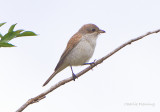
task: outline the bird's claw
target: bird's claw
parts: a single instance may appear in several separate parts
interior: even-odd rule
[[[78,78],[73,72],[72,74],[72,75],[74,82],[76,78]]]
[[[91,67],[92,71],[94,69],[92,69],[95,65],[96,59],[92,62],[90,63],[85,63],[82,65],[90,65]]]
[[[92,66],[95,65],[96,59],[92,62],[88,63],[84,63],[83,65],[88,65]]]

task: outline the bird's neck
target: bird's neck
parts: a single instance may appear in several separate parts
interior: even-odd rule
[[[91,46],[95,48],[96,44],[96,42],[98,35],[94,33],[90,34],[85,34],[82,39],[86,40]]]

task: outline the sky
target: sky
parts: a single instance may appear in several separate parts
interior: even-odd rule
[[[70,68],[67,68],[58,74],[54,78],[47,86],[43,87],[41,86],[53,72],[58,61],[65,48],[68,41],[73,34],[77,32],[82,25],[90,23],[94,23],[101,29],[105,30],[106,34],[101,34],[98,38],[96,48],[93,57],[89,60],[91,62],[104,56],[128,40],[135,38],[148,32],[156,30],[160,28],[160,17],[159,13],[160,9],[159,5],[160,1],[158,0],[86,0],[22,0],[1,0],[0,23],[7,22],[4,26],[0,28],[0,33],[5,34],[11,25],[17,23],[15,29],[21,29],[33,31],[39,35],[35,37],[23,37],[12,40],[11,43],[17,46],[13,48],[0,48],[0,86],[1,90],[0,95],[0,112],[14,112],[29,99],[43,92],[59,81],[71,76]],[[76,80],[62,86],[51,93],[44,99],[37,103],[29,106],[22,112],[52,112],[56,111],[61,112],[88,112],[86,111],[95,112],[160,112],[160,92],[159,88],[160,82],[160,50],[159,52],[160,44],[160,33],[151,35],[124,48],[99,65]],[[77,73],[85,68],[87,66],[82,66],[78,67],[73,67],[75,73]]]

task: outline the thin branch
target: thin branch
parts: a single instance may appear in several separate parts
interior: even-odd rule
[[[79,77],[87,72],[99,64],[100,64],[105,60],[120,50],[126,46],[131,44],[132,43],[141,39],[149,35],[160,32],[160,29],[150,32],[147,33],[134,39],[132,39],[130,40],[118,47],[107,55],[96,61],[95,60],[95,64],[93,64],[90,66],[89,66],[77,74],[75,75],[78,77]],[[26,103],[21,106],[16,112],[21,112],[27,107],[31,104],[38,102],[46,97],[47,93],[48,94],[59,87],[65,84],[66,83],[67,83],[73,80],[73,79],[74,78],[71,77],[67,78],[63,80],[52,86],[46,91],[33,98],[29,99]]]

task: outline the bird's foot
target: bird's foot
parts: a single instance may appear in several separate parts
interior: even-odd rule
[[[95,65],[96,59],[92,62],[88,63],[84,63],[83,65],[88,65],[92,66]]]
[[[85,63],[82,65],[90,65],[92,70],[93,70],[94,65],[95,67],[96,58],[93,62],[89,63]]]
[[[75,81],[76,78],[79,78],[75,75],[77,74],[72,73],[73,80]]]

